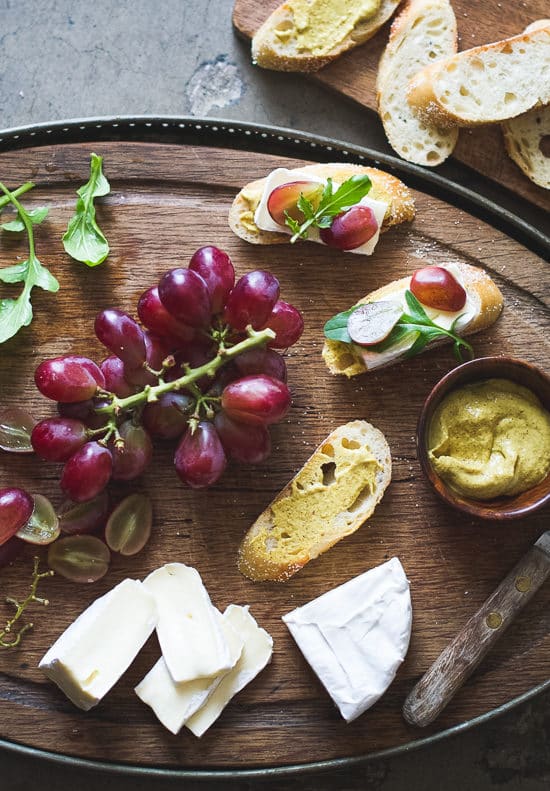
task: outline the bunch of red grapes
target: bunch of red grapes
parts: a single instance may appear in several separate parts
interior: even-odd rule
[[[228,458],[255,465],[268,457],[271,447],[268,426],[284,418],[292,399],[286,383],[286,364],[276,349],[286,349],[296,342],[304,329],[300,311],[279,298],[279,282],[270,272],[259,270],[247,273],[236,282],[234,268],[228,254],[211,245],[195,251],[187,268],[174,268],[163,275],[158,285],[150,288],[139,299],[137,310],[142,326],[122,310],[105,309],[95,319],[95,334],[111,354],[98,365],[86,357],[71,355],[43,361],[35,371],[35,383],[42,394],[57,402],[59,416],[38,422],[30,436],[35,453],[50,461],[64,463],[60,487],[73,502],[85,502],[97,496],[111,479],[128,480],[138,477],[150,463],[154,438],[178,440],[173,462],[180,480],[194,488],[211,486],[222,476]]]

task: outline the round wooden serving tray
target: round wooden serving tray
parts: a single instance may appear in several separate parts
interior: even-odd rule
[[[208,491],[191,491],[180,484],[171,465],[172,445],[158,445],[149,471],[138,484],[114,487],[115,498],[139,486],[154,499],[154,534],[144,551],[133,558],[115,558],[107,576],[94,585],[76,585],[58,576],[42,584],[51,606],[34,610],[35,627],[18,650],[0,652],[0,735],[4,747],[113,765],[119,770],[174,772],[184,775],[258,773],[310,764],[334,765],[412,746],[465,726],[548,685],[550,645],[550,588],[543,589],[435,724],[424,732],[405,725],[401,705],[415,682],[546,526],[543,512],[510,524],[491,524],[466,518],[439,503],[421,474],[413,443],[419,408],[436,381],[455,364],[449,347],[441,347],[400,365],[350,381],[330,376],[321,357],[323,322],[368,292],[429,262],[466,261],[486,267],[505,294],[505,311],[494,327],[473,339],[476,355],[509,354],[549,368],[549,269],[543,258],[514,239],[520,231],[542,255],[549,253],[536,229],[520,228],[496,210],[416,168],[385,158],[382,164],[416,187],[417,219],[384,235],[372,258],[336,253],[317,245],[257,247],[236,238],[227,227],[228,209],[239,187],[281,165],[298,166],[308,160],[370,161],[371,153],[285,132],[209,122],[114,119],[7,133],[0,142],[0,179],[12,188],[31,178],[38,186],[24,198],[25,206],[50,206],[49,219],[37,229],[37,254],[62,284],[58,295],[34,291],[34,322],[0,349],[0,405],[26,405],[39,419],[54,413],[54,405],[38,395],[33,382],[33,369],[42,359],[73,352],[100,360],[104,354],[92,331],[96,312],[112,305],[135,314],[138,296],[172,266],[185,265],[195,248],[212,242],[229,252],[239,275],[256,267],[271,270],[280,279],[282,296],[302,309],[307,330],[287,356],[293,404],[289,417],[272,431],[274,451],[269,461],[257,467],[230,466],[219,485]],[[191,564],[199,570],[215,604],[222,609],[230,603],[249,604],[253,615],[274,637],[273,663],[230,704],[217,722],[200,741],[184,729],[178,737],[167,732],[132,690],[159,655],[155,637],[101,704],[86,714],[76,709],[37,669],[38,660],[62,631],[93,600],[127,576],[139,578],[170,560]],[[366,418],[385,433],[393,454],[393,481],[371,520],[285,584],[254,584],[236,571],[236,549],[247,528],[332,429],[354,418]],[[410,651],[387,695],[355,722],[346,726],[280,621],[283,614],[393,556],[399,557],[411,582],[414,619]],[[112,190],[97,211],[113,252],[102,266],[91,270],[65,256],[60,239],[74,208],[76,188],[86,181],[91,151],[102,155]],[[0,486],[20,485],[60,503],[59,467],[28,456],[0,456]],[[30,579],[33,552],[29,551],[0,574],[0,597],[23,595]],[[25,242],[0,236],[0,266],[9,265],[26,252]],[[0,604],[0,622],[9,612]]]

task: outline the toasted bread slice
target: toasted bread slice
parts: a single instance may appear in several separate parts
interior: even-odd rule
[[[256,32],[252,40],[252,59],[255,64],[268,69],[295,72],[309,72],[316,71],[337,58],[345,52],[365,42],[372,37],[393,14],[401,0],[376,0],[372,5],[373,13],[356,23],[352,31],[342,37],[335,11],[335,6],[326,5],[326,12],[323,16],[322,23],[329,37],[328,42],[321,52],[308,46],[296,25],[292,2],[285,2],[274,11]],[[340,19],[345,19],[346,4],[345,0],[341,0],[338,15]]]
[[[393,22],[388,43],[380,60],[377,78],[377,95],[378,111],[388,140],[393,149],[405,160],[426,166],[437,166],[452,153],[458,138],[458,129],[443,130],[418,117],[406,100],[409,82],[420,69],[431,62],[454,54],[457,50],[457,32],[456,19],[449,0],[411,0]]]
[[[527,176],[536,184],[546,189],[550,189],[550,105],[536,109],[510,120],[503,122],[502,129],[505,143],[508,154]],[[542,19],[534,22],[526,28],[525,32],[550,26],[550,19]]]
[[[397,178],[379,169],[352,164],[329,163],[323,164],[308,165],[298,169],[300,173],[304,173],[321,178],[331,178],[336,182],[342,183],[355,174],[367,174],[373,184],[368,196],[387,203],[388,207],[385,214],[381,230],[383,232],[392,226],[413,219],[415,214],[414,201],[408,188]],[[249,183],[240,191],[234,200],[229,213],[229,225],[235,234],[251,244],[271,244],[288,243],[290,238],[288,234],[261,230],[254,224],[254,214],[262,195],[266,179],[264,178]]]
[[[298,473],[254,522],[240,545],[238,565],[242,574],[255,581],[266,580],[284,582],[308,563],[345,537],[356,531],[373,512],[391,479],[391,459],[390,450],[384,435],[367,421],[357,420],[341,426],[332,432],[314,452]]]
[[[456,330],[461,335],[468,335],[487,328],[493,324],[500,314],[503,304],[503,297],[498,287],[485,271],[477,267],[464,263],[457,263],[463,286],[472,305],[472,316],[464,326]],[[397,357],[385,357],[354,344],[326,339],[322,353],[323,357],[331,373],[344,375],[349,378],[362,374],[369,370],[378,369],[398,363],[405,358],[407,348]],[[360,300],[358,304],[394,299],[410,286],[410,277],[405,277],[390,283],[372,292]],[[427,347],[428,349],[445,341],[432,341]]]
[[[498,122],[513,118],[530,110],[550,103],[550,26],[533,29],[516,36],[461,52],[454,56],[428,66],[418,73],[411,81],[408,93],[409,104],[429,122],[446,126],[473,126]]]

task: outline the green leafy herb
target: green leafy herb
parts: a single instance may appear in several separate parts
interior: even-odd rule
[[[78,196],[75,212],[69,223],[62,240],[66,252],[73,258],[91,267],[101,264],[106,258],[109,253],[109,245],[106,238],[96,222],[94,200],[95,198],[107,195],[110,191],[110,185],[102,171],[102,157],[92,153],[90,163],[90,180],[76,191]]]
[[[473,357],[473,349],[470,343],[456,333],[455,328],[460,315],[454,321],[450,329],[444,329],[431,320],[420,303],[410,290],[405,290],[405,298],[409,313],[403,313],[386,339],[380,343],[368,348],[373,352],[383,352],[393,347],[408,336],[415,336],[413,344],[405,353],[406,358],[412,357],[420,353],[429,342],[438,338],[448,337],[453,343],[453,353],[459,362],[463,362],[463,350],[467,350],[468,356]],[[328,339],[342,341],[348,343],[352,342],[347,329],[348,317],[361,306],[356,305],[348,310],[335,315],[325,324],[324,333]]]
[[[366,175],[354,175],[343,183],[334,191],[332,179],[328,178],[319,203],[317,207],[307,198],[302,194],[297,202],[298,209],[303,213],[305,220],[301,223],[294,219],[285,211],[285,222],[293,234],[289,242],[294,243],[300,238],[307,239],[310,227],[329,228],[335,216],[355,205],[370,191],[372,184],[370,178]]]
[[[15,196],[22,193],[22,187],[12,193],[0,181],[0,188],[5,197],[0,199],[0,208],[10,203],[17,209],[17,217],[10,222],[5,224],[4,229],[14,231],[23,230],[27,233],[29,249],[29,255],[26,261],[0,269],[0,281],[11,284],[20,282],[24,284],[21,293],[16,299],[10,298],[0,299],[0,343],[4,342],[16,334],[22,326],[27,326],[32,320],[33,314],[31,302],[31,292],[33,287],[37,286],[49,292],[57,292],[59,288],[59,282],[38,259],[35,252],[34,233],[33,226],[42,221],[47,214],[47,209],[37,209],[30,211],[26,211]]]

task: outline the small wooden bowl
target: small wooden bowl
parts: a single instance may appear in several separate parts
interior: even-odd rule
[[[474,359],[455,368],[442,378],[433,389],[424,404],[418,421],[416,438],[417,452],[423,471],[437,494],[448,504],[461,511],[473,516],[491,520],[509,520],[519,518],[539,509],[550,501],[550,473],[539,484],[518,495],[481,501],[468,498],[455,491],[444,482],[433,469],[428,456],[428,432],[434,412],[442,400],[449,392],[472,382],[493,378],[502,378],[510,380],[526,387],[536,394],[545,408],[550,412],[550,377],[537,367],[527,362],[509,357],[499,356]]]

